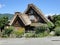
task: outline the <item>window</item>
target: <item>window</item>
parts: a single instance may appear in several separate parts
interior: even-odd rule
[[[33,9],[32,11],[31,9],[29,13],[30,15],[34,13]]]
[[[33,10],[31,10],[30,13],[33,14]]]
[[[35,16],[33,15],[31,15],[29,16],[30,20],[35,20]]]

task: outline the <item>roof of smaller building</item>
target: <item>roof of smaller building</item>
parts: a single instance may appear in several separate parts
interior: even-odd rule
[[[16,12],[13,18],[10,22],[9,25],[12,25],[17,16],[21,19],[25,26],[31,24],[31,22],[27,15],[28,14],[24,14],[17,12]]]

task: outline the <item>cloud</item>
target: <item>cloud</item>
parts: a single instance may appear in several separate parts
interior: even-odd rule
[[[48,14],[44,14],[47,16],[51,16],[56,14],[54,13],[50,13]]]
[[[0,8],[3,8],[5,5],[4,4],[0,4]]]
[[[57,14],[55,15],[59,15],[60,13],[48,13],[50,14],[45,14],[45,16],[51,16]]]

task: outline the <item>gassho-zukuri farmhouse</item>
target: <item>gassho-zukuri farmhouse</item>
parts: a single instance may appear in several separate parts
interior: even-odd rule
[[[40,26],[44,24],[47,24],[47,22],[52,22],[46,18],[40,9],[39,9],[33,4],[28,4],[28,7],[27,8],[23,13],[19,12],[15,12],[14,16],[11,20],[9,24],[10,26],[14,26],[15,29],[24,28],[26,30],[35,30],[33,29],[37,26]]]

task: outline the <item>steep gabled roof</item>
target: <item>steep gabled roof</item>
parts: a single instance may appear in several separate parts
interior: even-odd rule
[[[9,25],[12,25],[17,16],[21,19],[25,26],[28,25],[32,24],[31,23],[31,22],[27,15],[25,14],[21,14],[20,12],[16,12],[13,18],[10,22]]]
[[[28,4],[28,6],[24,13],[26,14],[30,8],[34,9],[34,11],[36,11],[39,16],[46,22],[50,22],[44,15],[41,10],[36,7],[36,6],[32,4]]]
[[[36,7],[36,6],[32,4],[28,4],[28,7],[23,14],[19,12],[16,12],[13,18],[10,22],[9,25],[12,25],[17,16],[21,19],[25,26],[28,25],[32,24],[31,23],[31,22],[28,16],[27,17],[27,13],[31,7],[43,20],[47,23],[50,22],[44,15],[41,10]]]

